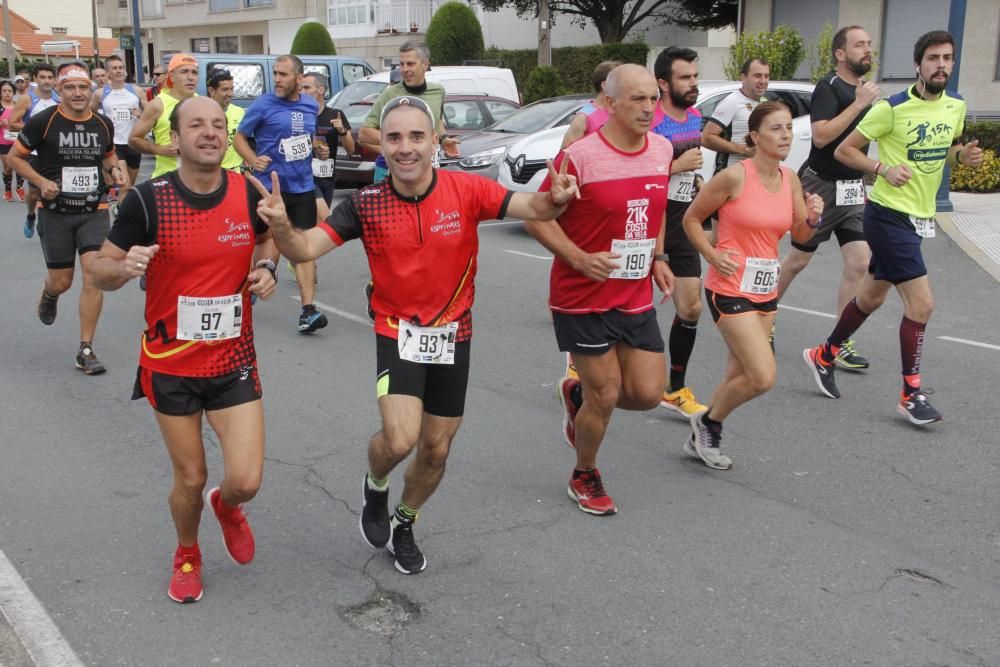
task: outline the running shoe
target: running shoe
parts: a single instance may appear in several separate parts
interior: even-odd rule
[[[238,564],[244,565],[249,563],[253,560],[255,552],[255,541],[252,531],[242,510],[242,505],[228,510],[222,507],[220,487],[213,487],[206,495],[206,499],[212,508],[221,526],[226,549],[232,560]]]
[[[368,483],[368,476],[366,472],[363,484],[363,499],[362,512],[358,522],[364,539],[372,548],[383,548],[389,540],[390,534],[390,522],[388,508],[388,490],[380,491],[372,489]]]
[[[12,202],[14,201],[13,196],[13,192],[9,190],[5,190],[4,193],[4,198],[6,202]]]
[[[327,318],[322,312],[318,311],[314,305],[308,305],[303,307],[298,322],[298,329],[299,333],[312,333],[327,326],[328,322]]]
[[[23,225],[23,234],[26,239],[31,239],[34,235],[36,222],[34,218],[26,216]]]
[[[15,191],[18,198],[21,202],[25,201],[26,197],[25,192],[22,186],[18,186]]]
[[[191,603],[199,601],[203,595],[203,590],[201,574],[202,564],[200,555],[191,555],[185,556],[175,552],[172,575],[168,589],[168,595],[171,600],[180,603]]]
[[[52,325],[56,319],[57,313],[58,296],[54,297],[49,296],[44,289],[36,307],[36,313],[40,321],[46,325]]]
[[[617,512],[617,508],[611,497],[606,493],[599,470],[595,468],[588,471],[575,472],[570,481],[567,490],[569,497],[575,501],[581,511],[595,515],[612,515]]]
[[[841,395],[835,383],[834,377],[835,367],[832,363],[825,362],[822,358],[822,345],[815,348],[808,348],[803,351],[803,357],[805,362],[810,368],[817,386],[824,395],[830,398],[838,399]]]
[[[76,357],[75,363],[76,367],[81,370],[87,375],[99,375],[105,373],[106,369],[103,363],[95,355],[90,345],[86,345],[81,347]]]
[[[401,521],[394,514],[390,521],[390,539],[385,545],[389,552],[394,555],[395,559],[394,565],[398,571],[404,574],[417,574],[426,568],[426,559],[415,542],[413,534],[413,523],[408,521]]]
[[[856,352],[853,339],[849,339],[842,342],[841,347],[836,356],[834,361],[839,367],[849,370],[859,370],[868,369],[870,365],[868,360]]]
[[[918,425],[926,425],[943,419],[943,415],[928,402],[927,395],[934,392],[930,389],[918,390],[908,396],[902,395],[897,407],[898,411],[903,415],[907,417],[911,423]]]
[[[579,379],[579,375],[577,371],[573,362],[571,353],[567,352],[566,355],[566,370],[564,375],[572,379]]]
[[[571,448],[575,448],[575,419],[578,409],[571,398],[571,393],[575,386],[579,385],[580,381],[569,377],[564,377],[557,384],[557,393],[560,403],[563,408],[562,433],[566,442]]]
[[[372,296],[374,289],[374,281],[369,280],[364,287],[364,291],[366,302],[366,309],[369,320],[374,325],[375,317],[375,312],[372,306]]]
[[[693,458],[701,460],[708,467],[720,470],[729,470],[732,466],[732,462],[729,457],[721,453],[721,433],[712,432],[704,422],[701,415],[696,415],[691,418],[690,422],[692,433],[683,448],[686,453]]]
[[[676,391],[670,392],[665,390],[661,399],[660,406],[673,411],[689,419],[692,415],[704,413],[708,407],[699,403],[696,399],[692,391],[687,387],[682,387]]]

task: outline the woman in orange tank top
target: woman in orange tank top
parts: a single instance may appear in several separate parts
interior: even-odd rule
[[[750,116],[746,145],[756,149],[754,156],[722,171],[704,186],[682,219],[686,235],[710,265],[704,285],[709,308],[729,349],[726,375],[714,391],[707,411],[691,417],[692,434],[683,449],[712,468],[729,469],[733,462],[721,452],[722,421],[740,405],[770,390],[776,378],[776,362],[769,344],[769,334],[777,311],[778,242],[789,230],[796,242],[806,242],[819,224],[824,203],[818,195],[803,194],[800,182],[794,172],[779,163],[788,156],[792,140],[792,117],[787,107],[778,101],[760,104]],[[700,222],[718,210],[717,242],[713,247]]]

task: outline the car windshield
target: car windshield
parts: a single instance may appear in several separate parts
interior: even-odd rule
[[[537,102],[516,111],[489,128],[492,131],[506,132],[524,134],[533,133],[543,129],[574,109],[583,105],[585,101],[581,99],[552,99]]]
[[[350,107],[356,103],[370,96],[374,99],[388,84],[383,82],[371,81],[356,81],[343,89],[336,97],[333,102],[333,106],[338,109],[345,112],[352,121]]]
[[[350,105],[344,112],[345,116],[352,127],[359,128],[372,109],[372,105],[371,101],[363,101]]]

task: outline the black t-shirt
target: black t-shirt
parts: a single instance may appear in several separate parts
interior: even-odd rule
[[[85,120],[75,120],[64,116],[57,105],[32,115],[20,132],[17,140],[29,151],[37,151],[38,157],[34,164],[38,172],[45,178],[58,184],[61,191],[54,204],[47,207],[63,211],[94,210],[104,190],[103,160],[106,156],[114,154],[114,129],[112,121],[102,114],[90,112]]]
[[[336,165],[336,159],[339,142],[340,137],[337,130],[332,126],[332,121],[340,116],[345,131],[350,133],[351,129],[350,124],[345,114],[340,110],[327,106],[317,115],[316,130],[317,136],[325,139],[330,149],[330,159],[334,160],[334,168]]]
[[[831,72],[817,83],[812,95],[811,110],[811,122],[830,120],[836,117],[855,101],[856,88],[839,77],[833,72]],[[861,178],[864,173],[849,168],[834,158],[834,153],[838,145],[845,140],[860,122],[871,107],[869,106],[859,113],[842,134],[821,149],[812,143],[808,161],[809,167],[826,178],[835,179],[852,180]]]

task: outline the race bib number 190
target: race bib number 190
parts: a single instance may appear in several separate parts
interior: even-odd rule
[[[235,338],[240,335],[242,322],[242,294],[235,294],[221,297],[190,297],[182,295],[178,297],[177,322],[177,331],[176,338],[180,340],[222,340]]]
[[[458,321],[439,327],[421,327],[400,319],[397,345],[400,359],[416,363],[453,365],[455,356],[455,346],[458,328]]]
[[[753,257],[746,257],[744,271],[740,289],[742,293],[758,295],[768,294],[776,290],[779,270],[779,260]]]
[[[645,278],[649,274],[652,262],[652,257],[655,247],[656,239],[646,239],[624,240],[616,239],[612,241],[611,252],[621,256],[613,260],[619,264],[619,268],[612,270],[608,277],[620,279],[638,279]]]
[[[311,154],[311,140],[309,134],[303,134],[281,140],[281,147],[284,157],[287,162],[302,160],[308,158]]]

